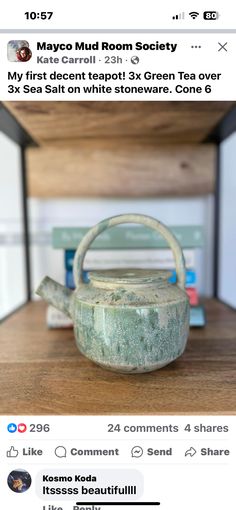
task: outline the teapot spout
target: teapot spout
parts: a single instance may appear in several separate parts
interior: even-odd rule
[[[56,308],[64,313],[68,316],[71,317],[70,311],[72,298],[73,294],[73,291],[58,283],[54,280],[48,277],[45,277],[40,284],[36,291],[36,293],[46,301],[52,305]]]

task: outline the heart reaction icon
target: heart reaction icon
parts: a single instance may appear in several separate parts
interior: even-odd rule
[[[18,424],[18,432],[22,433],[26,432],[27,428],[26,424],[22,423]]]

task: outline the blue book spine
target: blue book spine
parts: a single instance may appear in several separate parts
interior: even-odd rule
[[[73,262],[75,254],[75,250],[65,250],[64,255],[64,259],[65,267],[67,271],[72,271],[73,267]]]
[[[187,270],[186,273],[186,286],[192,286],[196,284],[196,272],[193,270]],[[169,282],[172,283],[176,283],[176,271],[174,270],[172,271],[172,275],[169,279]]]
[[[66,287],[67,287],[73,290],[75,289],[74,277],[73,276],[73,271],[69,270],[66,271],[65,281]],[[88,283],[89,282],[88,271],[83,271],[83,279],[84,283]]]

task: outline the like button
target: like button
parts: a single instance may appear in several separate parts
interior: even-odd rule
[[[6,455],[8,456],[6,457],[12,458],[16,458],[18,456],[19,452],[20,451],[16,450],[13,446],[11,446],[9,451],[7,451]]]

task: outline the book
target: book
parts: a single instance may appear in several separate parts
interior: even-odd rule
[[[83,278],[86,283],[89,279],[88,271],[95,270],[99,270],[110,269],[119,267],[124,268],[165,269],[169,269],[174,271],[175,263],[173,254],[171,250],[166,250],[92,250],[87,252],[84,263],[84,273]],[[195,265],[194,250],[184,250],[185,261],[187,267],[192,267]],[[66,269],[65,282],[69,288],[74,289],[74,282],[72,269],[73,261],[72,259],[72,264],[69,265],[70,269]]]
[[[206,319],[205,310],[203,306],[201,305],[199,306],[195,306],[190,308],[190,327],[204,327],[206,324]]]
[[[193,269],[187,269],[186,272],[186,279],[185,283],[186,287],[192,287],[196,285],[196,271]],[[176,270],[172,270],[172,275],[169,279],[169,282],[172,283],[176,283]]]
[[[46,323],[48,328],[51,329],[69,329],[73,327],[73,323],[71,319],[62,312],[58,310],[51,305],[50,304],[47,308],[46,317]]]
[[[187,289],[186,287],[186,292],[189,298],[190,306],[197,306],[199,302],[199,298],[197,290],[195,287],[188,287]]]
[[[65,269],[69,271],[72,270],[73,266],[73,262],[76,250],[65,250],[64,253],[64,263]]]
[[[66,271],[65,282],[66,287],[67,287],[72,290],[76,289],[75,288],[74,278],[73,275],[73,271]],[[83,282],[85,283],[89,283],[90,279],[89,278],[89,272],[87,271],[83,271]]]
[[[150,268],[157,269],[175,269],[175,263],[173,254],[170,249],[161,249],[155,250],[151,249],[121,250],[110,250],[112,249],[102,250],[89,250],[86,254],[84,265],[84,270],[93,269],[110,269],[116,267],[138,267],[150,269]],[[186,268],[190,269],[195,267],[195,251],[192,249],[184,249],[183,251],[185,260]],[[65,264],[66,270],[72,270],[73,266],[74,252],[67,258],[65,254]]]
[[[164,238],[157,232],[144,226],[130,226],[125,225],[111,228],[100,234],[94,241],[91,246],[92,249],[105,249],[109,248],[114,249],[137,249],[146,248],[150,249],[161,248],[167,248],[168,245]],[[89,227],[54,227],[52,233],[52,242],[53,248],[60,249],[67,249],[72,250],[77,248],[80,242],[89,229]],[[187,225],[185,226],[173,226],[169,227],[179,242],[182,248],[191,248],[202,247],[204,243],[204,230],[202,226],[196,225]]]

